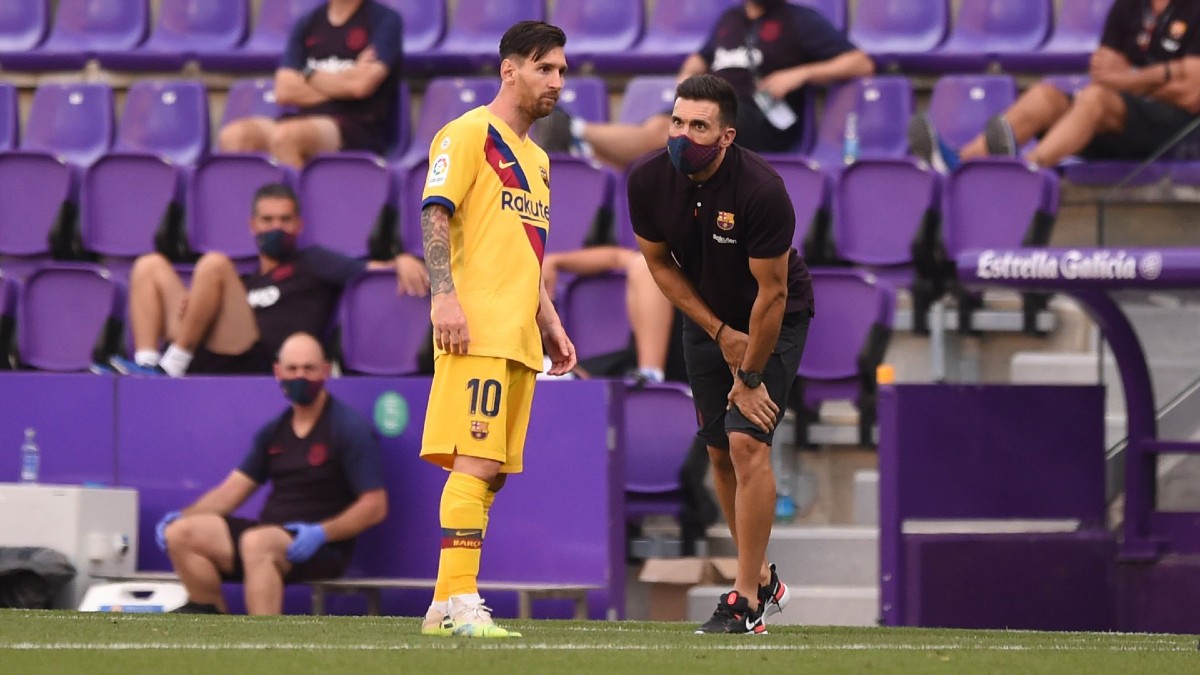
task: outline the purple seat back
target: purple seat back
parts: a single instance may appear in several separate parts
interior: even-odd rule
[[[274,53],[282,54],[291,31],[296,22],[302,17],[324,3],[324,0],[261,0],[256,23],[252,32],[242,48],[246,51]]]
[[[49,0],[8,0],[0,3],[0,52],[17,52],[29,50],[41,43],[47,34],[50,22]]]
[[[641,36],[645,15],[643,0],[574,0],[555,3],[548,22],[558,26],[569,36],[570,54],[585,55],[619,53],[630,50]]]
[[[829,194],[829,176],[805,158],[791,155],[768,155],[767,158],[784,183],[791,201],[795,217],[795,234],[793,240],[794,245],[799,251],[806,232],[819,210],[828,206]]]
[[[555,198],[553,204],[551,227],[545,249],[546,253],[552,253],[575,250],[582,247],[600,208],[610,203],[613,179],[608,171],[595,167],[588,161],[575,157],[554,155],[551,162],[551,177]]]
[[[233,121],[247,117],[260,116],[275,119],[279,116],[280,107],[276,101],[274,91],[274,82],[272,78],[250,78],[237,80],[230,85],[221,120],[222,127]]]
[[[645,33],[635,48],[638,53],[664,53],[681,55],[680,58],[698,51],[711,31],[716,20],[724,11],[737,4],[739,0],[678,0],[674,2],[655,2],[648,21]]]
[[[60,156],[75,165],[89,166],[99,159],[111,147],[114,130],[114,112],[113,93],[109,85],[97,83],[47,83],[38,87],[34,94],[22,144],[24,150],[46,152]]]
[[[430,298],[397,294],[396,274],[389,270],[373,270],[364,273],[349,283],[343,292],[339,309],[343,363],[348,371],[372,375],[411,375],[419,372],[419,354],[430,339]]]
[[[352,257],[365,257],[368,251],[367,240],[370,232],[391,197],[391,178],[385,164],[376,157],[365,153],[340,153],[317,156],[306,165],[299,175],[298,190],[302,206],[301,213],[305,224],[300,236],[300,245],[321,245]]]
[[[858,391],[859,355],[871,335],[873,325],[890,326],[893,306],[891,291],[876,282],[874,276],[861,270],[841,268],[815,268],[811,270],[817,311],[810,324],[798,374],[804,380],[805,406],[815,410],[822,400],[854,399]]]
[[[625,298],[626,280],[624,274],[604,274],[575,278],[569,283],[564,300],[559,308],[563,323],[575,346],[580,359],[605,354],[625,348],[629,344],[630,328],[626,312]]]
[[[18,146],[19,134],[19,121],[18,98],[15,87],[9,83],[0,83],[0,151],[8,151]]]
[[[154,235],[169,207],[178,194],[179,168],[154,155],[110,154],[101,158],[84,172],[80,195],[81,238],[85,249],[106,256],[131,258],[154,250]]]
[[[950,10],[946,0],[923,0],[916,2],[889,0],[858,0],[854,21],[850,27],[849,36],[852,43],[871,54],[923,52],[932,50],[945,39],[950,21]]]
[[[382,0],[382,4],[389,6],[401,15],[403,26],[403,48],[406,53],[432,50],[442,38],[446,28],[446,0]]]
[[[639,124],[648,118],[671,110],[675,98],[676,84],[674,76],[634,76],[626,85],[617,122],[623,124]]]
[[[249,21],[249,9],[248,0],[161,0],[156,27],[143,48],[155,51],[166,51],[179,53],[220,52],[236,48],[245,39]]]
[[[672,508],[646,509],[652,502],[639,498],[657,496],[678,496],[681,489],[679,473],[698,428],[695,408],[691,394],[685,386],[672,383],[659,383],[637,388],[627,388],[623,394],[625,466],[625,486],[628,512],[639,516],[654,512],[678,513],[679,502]]]
[[[5,195],[0,200],[0,254],[18,256],[49,255],[49,234],[55,223],[64,204],[70,198],[73,180],[71,168],[61,159],[42,153],[17,152],[0,153],[0,195]]]
[[[834,229],[835,246],[840,257],[858,265],[877,266],[907,265],[912,262],[912,245],[928,211],[938,208],[939,188],[938,175],[931,170],[921,168],[911,159],[862,160],[846,168],[837,183],[838,219]],[[822,310],[829,305],[822,303]]]
[[[910,117],[913,107],[912,89],[907,78],[902,76],[881,76],[859,79],[830,89],[826,99],[825,108],[812,156],[825,170],[838,170],[843,164],[843,149],[846,118],[851,111],[856,112],[859,147],[858,158],[898,158],[907,155],[906,121]]]
[[[815,10],[821,14],[836,28],[845,33],[848,21],[847,0],[790,0],[796,4],[807,6]]]
[[[148,30],[150,10],[147,0],[58,0],[53,29],[42,49],[54,51],[72,51],[93,52],[97,50],[125,50],[134,48],[144,40]]]
[[[428,159],[422,159],[410,166],[398,166],[393,168],[394,192],[399,220],[399,229],[404,251],[423,258],[423,234],[420,221],[422,197],[428,171]]]
[[[1032,170],[1019,160],[1008,158],[987,158],[966,162],[948,177],[944,198],[944,244],[950,259],[956,259],[961,252],[970,249],[1020,247],[1037,211],[1057,212],[1057,176],[1044,170]]]
[[[18,306],[17,327],[18,348],[21,362],[36,369],[65,372],[88,370],[91,364],[93,348],[110,317],[119,317],[123,311],[123,290],[102,268],[92,265],[48,265],[33,271],[22,285]]]
[[[269,183],[291,184],[292,180],[291,172],[265,156],[257,155],[224,154],[211,156],[200,163],[190,175],[187,193],[188,233],[190,247],[198,253],[221,252],[236,260],[254,258],[257,254],[255,242],[250,232],[250,224],[253,196],[259,187]]]
[[[495,77],[472,77],[468,78],[435,78],[430,80],[423,97],[417,123],[409,148],[402,163],[410,166],[417,161],[428,158],[429,146],[436,134],[443,126],[464,113],[490,102],[499,90],[499,85]]]
[[[983,130],[988,119],[1008,108],[1016,98],[1016,83],[1010,75],[993,74],[989,75],[946,75],[936,82],[931,96],[928,113],[940,135],[951,147],[958,148],[963,147]]]
[[[1053,22],[1052,0],[961,0],[958,16],[951,34],[943,48],[945,51],[995,54],[999,53],[1032,51],[1040,47],[1046,40]]]
[[[135,82],[128,90],[123,114],[119,122],[114,149],[121,151],[142,152],[158,154],[177,164],[192,165],[207,153],[209,142],[209,118],[207,93],[203,84],[197,81],[181,80],[144,81]]]
[[[458,0],[448,24],[448,28],[442,42],[437,45],[437,51],[442,52],[490,54],[498,61],[496,46],[505,31],[516,22],[523,20],[541,20],[545,18],[545,0]]]
[[[590,122],[607,122],[609,118],[609,108],[607,92],[604,81],[598,77],[592,76],[580,76],[578,77],[568,77],[560,94],[559,104],[566,112],[575,117],[580,117]]]
[[[1042,51],[1053,52],[1085,52],[1090,54],[1098,47],[1105,20],[1114,0],[1060,0],[1058,13],[1054,31],[1049,40],[1042,47]]]

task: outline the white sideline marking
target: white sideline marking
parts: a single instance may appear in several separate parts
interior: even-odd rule
[[[964,651],[987,652],[1072,652],[1095,651],[1124,652],[1191,652],[1196,650],[1189,644],[1152,646],[1138,645],[1091,646],[1062,644],[1041,646],[982,644],[903,644],[783,645],[761,644],[698,644],[679,647],[685,651],[794,651],[798,652],[883,651]],[[160,643],[154,642],[132,643],[0,643],[0,650],[37,651],[68,650],[93,651],[167,650],[213,651],[249,651],[272,650],[307,651],[393,651],[417,649],[446,650],[461,649],[466,642],[460,640],[410,642],[387,645],[366,644],[320,645],[292,643]],[[482,649],[525,651],[640,651],[661,650],[660,646],[646,645],[547,643],[530,643],[517,640],[499,641],[470,641],[472,645]]]

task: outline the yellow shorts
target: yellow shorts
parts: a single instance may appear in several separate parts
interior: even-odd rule
[[[530,417],[536,372],[516,361],[495,357],[442,354],[437,357],[424,427],[421,457],[445,468],[452,468],[455,453],[502,462],[501,473],[520,473],[523,468],[523,449]]]

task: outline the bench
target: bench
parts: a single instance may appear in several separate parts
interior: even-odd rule
[[[384,589],[434,589],[435,579],[411,578],[341,578],[326,580],[312,580],[295,584],[309,586],[312,591],[312,614],[325,615],[326,599],[329,594],[358,594],[366,596],[369,616],[381,616],[381,594]],[[518,599],[518,618],[527,619],[532,617],[532,603],[536,600],[566,599],[574,602],[573,618],[577,620],[588,619],[587,592],[603,588],[597,585],[552,583],[482,581],[477,584],[480,591],[516,592]],[[125,575],[93,575],[93,579],[103,581],[178,582],[178,576],[172,572],[136,572]]]

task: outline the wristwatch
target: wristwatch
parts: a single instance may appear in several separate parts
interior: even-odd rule
[[[316,71],[314,67],[310,65],[306,65],[302,71],[303,78],[307,83],[310,79]]]
[[[747,387],[752,389],[761,386],[763,379],[763,372],[747,372],[740,369],[737,370],[737,376]]]

